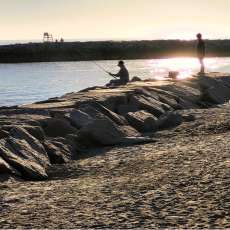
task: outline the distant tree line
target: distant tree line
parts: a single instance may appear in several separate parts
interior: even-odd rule
[[[76,42],[54,43],[36,43],[20,44],[0,46],[0,63],[9,63],[32,62],[68,61],[98,60],[107,60],[130,59],[152,59],[159,58],[182,57],[192,57],[196,55],[196,41],[170,40],[155,40],[151,41],[109,41],[87,42]],[[225,57],[230,56],[230,40],[206,40],[207,52],[207,56],[212,57]]]

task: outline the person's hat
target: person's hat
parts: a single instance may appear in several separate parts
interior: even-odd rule
[[[118,66],[123,66],[124,65],[124,61],[119,61]]]

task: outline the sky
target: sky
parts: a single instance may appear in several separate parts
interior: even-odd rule
[[[230,0],[0,0],[0,40],[18,40],[41,39],[44,32],[52,33],[55,38],[83,40],[131,40],[148,39],[152,40],[157,39],[193,39],[195,34],[199,32],[203,33],[206,38],[214,39],[217,38],[230,38],[230,28],[229,24],[230,20]]]

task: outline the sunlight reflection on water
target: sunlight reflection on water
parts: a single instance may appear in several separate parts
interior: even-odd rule
[[[93,62],[54,62],[52,63],[36,63],[14,64],[0,64],[0,105],[11,105],[28,103],[47,99],[47,98],[59,96],[69,92],[78,91],[85,88],[97,85],[102,87],[111,79],[110,76],[97,67]],[[169,71],[177,71],[180,73],[179,78],[182,79],[186,78],[199,71],[199,63],[197,59],[193,58],[174,58],[170,59],[137,60],[127,60],[125,61],[131,77],[137,76],[143,79],[148,79],[163,80],[167,79]],[[230,58],[209,58],[205,60],[207,71],[230,72]],[[98,61],[97,63],[107,70],[116,73],[118,70],[117,61]]]
[[[189,77],[195,73],[199,71],[199,64],[197,59],[195,58],[170,58],[172,59],[154,60],[147,60],[148,65],[153,69],[150,71],[153,76],[154,74],[153,78],[157,80],[167,80],[168,74],[171,71],[175,71],[179,72],[178,80],[179,79],[185,79]],[[220,63],[219,59],[215,58],[207,58],[209,59],[205,59],[205,65],[208,71],[213,71],[219,67]],[[224,62],[229,66],[230,62]],[[220,64],[223,66],[224,64],[225,63]]]

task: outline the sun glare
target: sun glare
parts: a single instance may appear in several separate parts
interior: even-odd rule
[[[178,80],[182,80],[191,77],[195,72],[196,74],[199,70],[199,63],[197,59],[195,58],[169,58],[171,59],[151,60],[148,61],[148,66],[153,69],[152,70],[151,72],[153,76],[152,77],[156,80],[168,80],[168,73],[172,71],[180,72],[177,78]],[[205,65],[207,70],[212,70],[212,67],[215,66],[216,60],[207,58],[206,60],[205,58]]]

